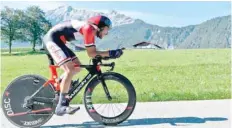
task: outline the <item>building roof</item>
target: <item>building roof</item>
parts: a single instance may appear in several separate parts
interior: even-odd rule
[[[162,47],[156,44],[147,42],[141,42],[139,43],[138,43],[132,46],[135,46],[133,47],[144,46],[153,45],[157,47],[157,48],[164,49]]]
[[[77,44],[75,44],[75,48],[83,49],[87,49],[85,47]]]

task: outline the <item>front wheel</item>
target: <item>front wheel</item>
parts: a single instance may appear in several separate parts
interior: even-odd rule
[[[84,95],[84,103],[87,111],[90,116],[96,121],[104,124],[105,125],[116,125],[126,120],[132,113],[135,107],[136,103],[136,93],[134,88],[132,84],[127,78],[120,74],[112,72],[106,72],[108,73],[103,73],[101,77],[96,76],[98,77],[93,78],[86,88]],[[108,90],[110,97],[106,95],[106,92],[103,85],[102,80],[103,80],[108,89]]]

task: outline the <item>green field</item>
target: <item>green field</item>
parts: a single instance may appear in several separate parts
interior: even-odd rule
[[[137,101],[160,101],[183,100],[192,100],[215,99],[229,99],[231,94],[230,77],[231,70],[230,65],[230,49],[193,49],[191,50],[126,50],[120,59],[115,60],[116,64],[115,71],[124,75],[133,83],[137,93]],[[48,61],[45,54],[29,54],[30,55],[23,54],[19,54],[11,56],[2,53],[2,64],[1,87],[2,91],[10,82],[18,76],[25,74],[39,74],[49,78]],[[89,64],[89,59],[85,51],[76,53],[83,64]],[[81,103],[83,95],[83,90],[75,99],[72,103]],[[82,78],[87,73],[84,69],[77,77]]]
[[[14,53],[23,52],[27,52],[31,50],[33,48],[12,48],[12,52]],[[1,53],[3,54],[7,54],[9,52],[9,48],[4,48],[6,49],[1,49]]]

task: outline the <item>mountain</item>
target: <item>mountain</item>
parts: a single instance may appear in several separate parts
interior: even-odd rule
[[[114,49],[120,46],[123,47],[127,47],[131,48],[135,44],[143,41],[153,43],[158,45],[166,49],[172,48],[179,49],[202,48],[229,48],[231,44],[231,23],[231,16],[225,16],[214,18],[197,25],[193,25],[182,27],[163,27],[156,25],[149,24],[145,22],[140,19],[134,19],[130,17],[113,10],[106,12],[92,11],[94,10],[78,9],[73,8],[70,6],[62,6],[52,10],[46,12],[46,18],[51,21],[53,25],[66,20],[74,19],[81,20],[85,20],[92,16],[101,14],[107,16],[112,20],[113,24],[113,28],[107,37],[101,40],[97,40],[97,44],[98,48],[103,49]],[[82,44],[83,42],[77,41],[78,44]]]
[[[136,20],[133,23],[119,26],[114,28],[110,33],[108,37],[99,43],[100,48],[114,48],[122,44],[122,46],[131,48],[134,44],[145,41],[146,42],[150,42],[158,45],[166,49],[172,48],[179,49],[207,48],[231,48],[231,16],[224,16],[222,17],[218,17],[207,21],[197,25],[192,25],[178,28],[174,27],[162,27],[155,25],[151,25],[144,22],[140,20]],[[114,43],[107,43],[112,42]]]
[[[109,11],[106,13],[89,10],[83,9],[76,9],[70,6],[61,6],[57,8],[56,9],[47,11],[46,13],[46,17],[53,25],[66,20],[74,19],[79,20],[81,21],[86,20],[90,17],[97,15],[104,15],[108,17],[112,20],[113,24],[113,27],[118,26],[125,24],[129,24],[134,22],[134,18],[133,20],[132,18],[119,13],[113,10]]]
[[[220,17],[214,18],[212,19],[195,26],[194,30],[191,33],[183,42],[178,44],[177,47],[180,48],[227,48],[231,46],[231,16],[222,16],[224,17]]]

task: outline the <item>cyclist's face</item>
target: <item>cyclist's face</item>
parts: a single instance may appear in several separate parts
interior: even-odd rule
[[[106,25],[101,32],[99,34],[100,38],[102,38],[106,35],[108,34],[109,29]]]

